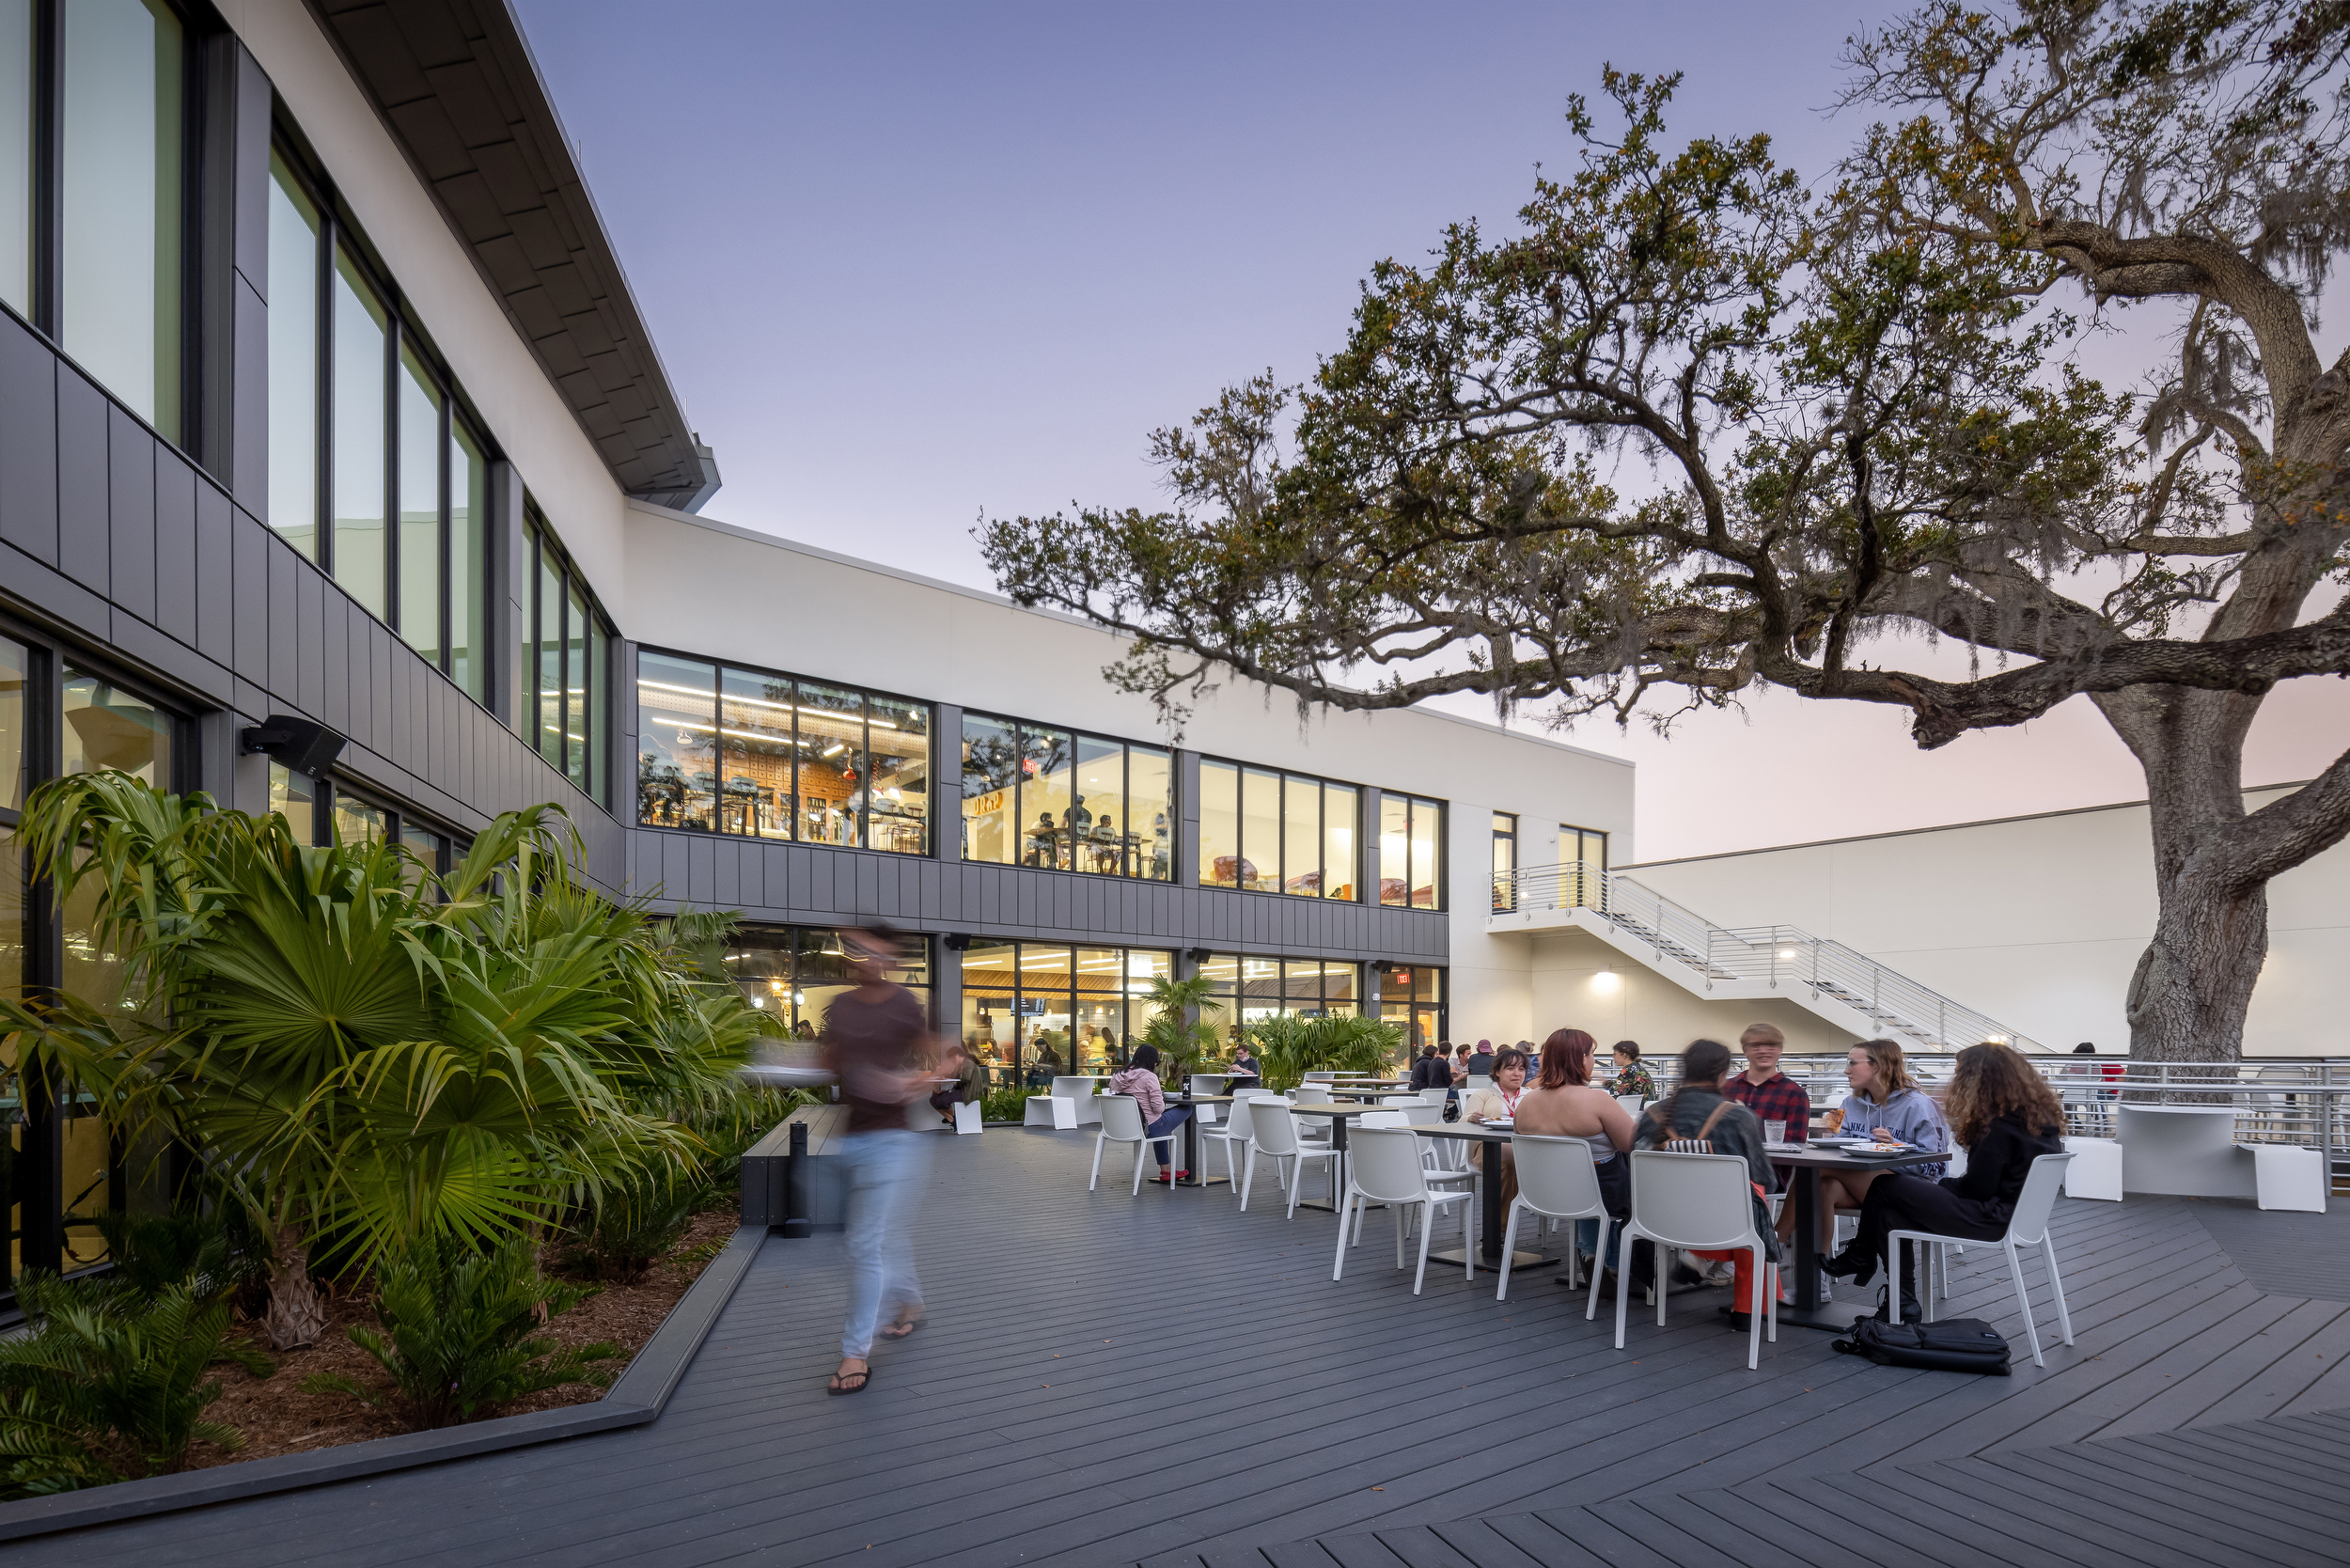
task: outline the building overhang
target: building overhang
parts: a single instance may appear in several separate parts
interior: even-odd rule
[[[489,284],[627,494],[682,511],[697,510],[720,487],[714,455],[693,433],[667,378],[509,0],[310,0],[311,7]]]

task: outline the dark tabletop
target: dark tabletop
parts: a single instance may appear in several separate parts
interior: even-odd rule
[[[1853,1156],[1839,1149],[1799,1144],[1781,1149],[1765,1149],[1765,1158],[1774,1165],[1844,1169],[1891,1168],[1922,1164],[1947,1162],[1953,1156],[1948,1152],[1912,1151],[1899,1154]]]

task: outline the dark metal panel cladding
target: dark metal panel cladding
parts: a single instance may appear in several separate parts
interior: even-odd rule
[[[56,361],[50,350],[12,316],[0,311],[0,539],[52,568],[57,564],[57,486]]]
[[[152,436],[125,412],[110,405],[108,426],[108,545],[111,597],[118,607],[149,623],[155,621],[155,476],[158,447]]]
[[[59,505],[59,569],[102,597],[109,592],[109,530],[107,517],[109,478],[108,429],[111,406],[105,396],[74,369],[61,362],[57,366],[57,476]]]
[[[198,611],[196,480],[194,469],[169,449],[158,449],[155,458],[155,494],[154,525],[157,623],[167,633],[191,648],[198,647],[197,628]]]

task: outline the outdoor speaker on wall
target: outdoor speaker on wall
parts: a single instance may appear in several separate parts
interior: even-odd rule
[[[972,936],[965,933],[949,933],[942,938],[943,944],[948,950],[961,951],[965,950],[972,945]]]
[[[325,776],[346,743],[346,738],[316,721],[286,715],[272,715],[259,726],[249,727],[241,731],[242,749],[246,752],[267,754],[292,771],[316,778]]]

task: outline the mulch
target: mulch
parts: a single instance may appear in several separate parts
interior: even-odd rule
[[[201,1468],[389,1436],[412,1430],[392,1406],[373,1408],[342,1392],[305,1393],[300,1385],[317,1372],[339,1373],[367,1388],[389,1389],[389,1378],[374,1359],[347,1338],[350,1325],[375,1324],[368,1295],[337,1293],[329,1299],[330,1325],[315,1346],[273,1356],[278,1370],[265,1380],[229,1364],[213,1369],[225,1386],[223,1395],[205,1414],[243,1432],[247,1444],[232,1453],[199,1442],[190,1456],[189,1468]],[[635,1284],[611,1284],[551,1322],[544,1333],[563,1343],[616,1342],[633,1358],[739,1224],[739,1211],[732,1202],[694,1218],[680,1243]],[[479,1419],[592,1403],[604,1391],[589,1385],[571,1385],[477,1414]],[[628,1360],[618,1358],[600,1364],[617,1378]]]

